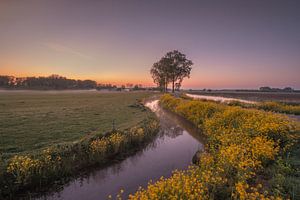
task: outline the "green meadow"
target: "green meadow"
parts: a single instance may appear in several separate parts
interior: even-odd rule
[[[85,137],[89,137],[112,130],[113,126],[118,129],[124,129],[132,127],[147,117],[148,113],[145,109],[140,106],[139,101],[144,98],[148,97],[151,93],[143,92],[108,92],[104,93],[93,91],[5,91],[1,91],[0,96],[0,152],[9,155],[17,153],[29,153],[56,144],[61,144],[72,143]]]

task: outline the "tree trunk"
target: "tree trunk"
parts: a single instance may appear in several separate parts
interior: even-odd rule
[[[167,91],[168,82],[167,84],[167,78],[165,76],[164,88],[165,94]]]
[[[172,93],[174,93],[174,88],[175,82],[173,78],[172,83]]]
[[[167,83],[165,81],[165,92],[167,92]]]

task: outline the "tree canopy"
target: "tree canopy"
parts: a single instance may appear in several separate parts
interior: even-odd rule
[[[174,92],[175,88],[179,90],[181,86],[182,82],[185,77],[190,77],[191,67],[193,65],[192,61],[187,59],[185,54],[182,53],[177,50],[176,50],[166,53],[158,62],[154,63],[150,71],[151,74],[154,81],[163,91],[167,91],[168,84],[172,83],[172,92]]]

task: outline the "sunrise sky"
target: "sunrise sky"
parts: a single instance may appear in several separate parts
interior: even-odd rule
[[[96,80],[100,83],[108,83],[121,84],[130,82],[152,85],[152,80],[149,72],[152,64],[161,58],[167,51],[178,49],[194,62],[191,78],[183,82],[184,88],[257,88],[261,86],[283,87],[290,86],[300,90],[300,1],[283,0],[219,1],[212,0],[200,1],[184,1],[158,0],[154,1],[138,0],[106,1],[48,0],[0,0],[0,75],[29,76],[46,76],[52,74],[57,74],[72,78]]]

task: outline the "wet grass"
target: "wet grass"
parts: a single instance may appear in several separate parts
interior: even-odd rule
[[[56,144],[72,143],[84,137],[88,137],[103,133],[111,130],[114,122],[116,128],[121,129],[129,128],[138,123],[147,117],[148,112],[140,108],[137,103],[137,100],[150,96],[151,93],[140,92],[114,93],[84,92],[11,92],[0,92],[0,152],[8,156],[17,153],[29,153]]]

